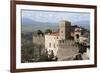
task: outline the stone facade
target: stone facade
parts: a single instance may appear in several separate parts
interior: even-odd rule
[[[70,28],[71,26],[71,22],[67,21],[63,21],[65,20],[59,22],[59,36],[61,40],[64,40],[69,39],[70,35],[70,30],[71,32]]]
[[[44,36],[40,36],[36,35],[38,36],[33,36],[33,44],[37,45],[41,46],[39,45],[45,46],[45,40]]]

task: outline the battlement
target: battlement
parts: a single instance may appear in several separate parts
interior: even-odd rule
[[[79,48],[75,43],[74,40],[66,40],[66,41],[59,43],[59,45],[57,53],[58,60],[60,60],[61,61],[66,59],[67,60],[73,60],[74,56],[78,54]]]

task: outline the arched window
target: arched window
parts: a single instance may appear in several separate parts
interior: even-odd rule
[[[79,39],[79,34],[76,34],[76,38]]]

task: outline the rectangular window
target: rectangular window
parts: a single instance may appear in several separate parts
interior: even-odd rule
[[[54,48],[56,48],[55,44],[54,43]]]
[[[49,47],[51,47],[51,43],[49,43]]]

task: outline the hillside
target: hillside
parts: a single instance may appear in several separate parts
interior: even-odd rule
[[[47,22],[43,23],[45,22],[41,22],[29,19],[25,18],[22,18],[22,30],[21,28],[22,32],[31,32],[39,30],[45,31],[47,29],[51,29],[55,31],[58,30],[58,23],[53,23]],[[73,23],[72,24],[72,25],[76,25],[80,26],[89,30],[90,29],[90,25],[89,21],[78,21]]]

